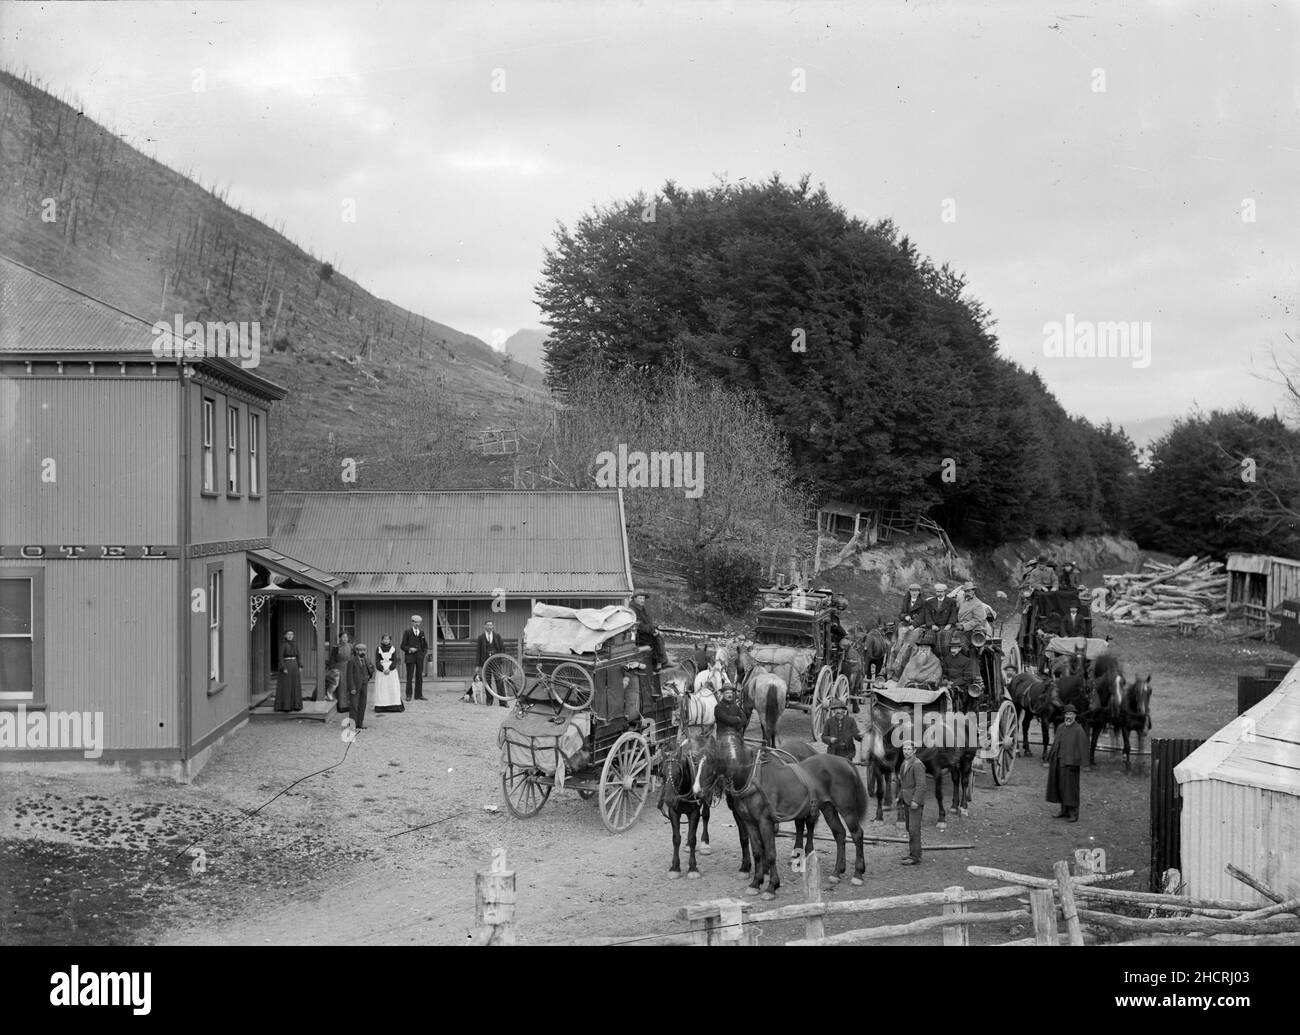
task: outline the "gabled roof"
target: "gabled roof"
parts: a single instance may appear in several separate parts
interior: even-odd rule
[[[1270,790],[1300,797],[1300,667],[1298,663],[1274,691],[1215,734],[1175,767],[1174,773],[1179,785],[1201,780],[1211,780]]]
[[[275,548],[336,575],[347,582],[341,595],[490,596],[499,591],[521,595],[626,595],[633,591],[619,491],[482,491],[392,492],[346,491],[310,492],[281,491],[269,493],[269,534]]]

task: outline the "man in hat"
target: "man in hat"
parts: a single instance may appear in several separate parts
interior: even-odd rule
[[[1077,723],[1077,711],[1074,705],[1067,705],[1064,710],[1064,721],[1057,733],[1056,739],[1049,749],[1047,761],[1049,766],[1046,800],[1060,805],[1060,810],[1055,817],[1077,823],[1080,801],[1080,772],[1088,753],[1088,737],[1082,726]]]
[[[723,688],[721,701],[717,704],[714,714],[714,720],[719,738],[728,732],[742,737],[748,723],[749,717],[744,712],[737,701],[735,686],[728,685]]]
[[[405,664],[406,677],[405,688],[405,700],[420,700],[424,700],[422,689],[422,680],[425,661],[429,648],[428,640],[422,628],[422,617],[416,614],[411,616],[411,625],[404,631],[400,646]]]
[[[855,720],[847,713],[847,700],[836,698],[829,703],[830,715],[825,722],[821,739],[827,746],[827,753],[852,761],[856,754],[856,742],[860,742],[863,738]]]
[[[1064,590],[1078,587],[1080,575],[1080,570],[1077,563],[1070,561],[1063,566],[1060,571],[1058,588]]]
[[[367,655],[367,646],[363,643],[357,643],[348,661],[345,677],[349,689],[350,705],[349,712],[356,730],[366,729],[364,724],[368,693],[368,684],[373,677],[375,670]]]
[[[973,686],[977,688],[973,696],[982,694],[983,683],[977,659],[974,655],[965,650],[959,640],[954,638],[949,644],[948,651],[941,654],[942,679],[965,691]]]
[[[922,860],[921,831],[926,780],[925,766],[916,755],[915,745],[912,740],[904,740],[902,746],[903,759],[899,771],[899,801],[907,810],[907,826],[909,838],[909,855],[900,862],[904,865],[919,865]]]
[[[896,645],[889,673],[891,678],[897,679],[900,675],[913,654],[916,644],[925,628],[922,623],[926,602],[919,583],[910,583],[899,614]]]
[[[934,654],[932,640],[929,634],[924,634],[917,645],[916,650],[904,669],[900,681],[903,686],[915,686],[936,683],[942,678],[943,671],[940,661]]]
[[[987,639],[993,635],[989,617],[994,611],[978,597],[977,589],[973,582],[967,581],[958,589],[958,610],[956,628],[964,634],[969,643],[972,632],[980,631]]]
[[[1062,620],[1060,634],[1065,637],[1087,637],[1086,622],[1077,604],[1070,604],[1068,611],[1068,615]]]
[[[646,645],[652,647],[652,665],[656,672],[667,666],[667,658],[662,639],[650,618],[647,607],[648,594],[643,591],[639,591],[634,594],[632,609],[636,616],[636,642],[638,646]]]
[[[946,583],[938,582],[934,585],[934,595],[927,601],[923,611],[922,624],[930,630],[940,654],[946,653],[948,644],[957,618],[957,605],[948,594]]]

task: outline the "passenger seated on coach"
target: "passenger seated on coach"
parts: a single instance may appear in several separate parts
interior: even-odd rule
[[[948,651],[941,655],[942,679],[964,690],[974,687],[978,689],[970,696],[979,697],[983,692],[983,682],[976,656],[964,649],[956,638],[950,642]]]
[[[909,586],[899,613],[897,635],[895,646],[896,650],[901,649],[906,644],[914,644],[922,629],[922,619],[926,602],[921,591],[921,584],[913,582]]]
[[[943,674],[942,664],[933,652],[933,637],[923,634],[917,643],[915,651],[903,670],[900,683],[905,686],[935,685],[939,682]]]

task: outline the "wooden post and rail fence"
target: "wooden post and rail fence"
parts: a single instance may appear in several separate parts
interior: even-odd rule
[[[803,921],[803,936],[783,942],[793,946],[859,944],[940,933],[944,945],[970,945],[973,928],[1003,929],[1022,921],[1033,935],[994,944],[1010,946],[1112,943],[1127,945],[1186,945],[1218,943],[1300,945],[1300,898],[1288,899],[1231,864],[1227,872],[1274,904],[1261,908],[1258,903],[1116,889],[1104,884],[1134,875],[1132,870],[1106,874],[1104,851],[1083,848],[1076,852],[1073,869],[1066,861],[1056,862],[1052,877],[1040,877],[980,866],[966,867],[971,876],[1002,882],[1000,887],[972,889],[954,885],[943,890],[867,899],[825,901],[819,854],[816,849],[794,865],[802,871],[801,902],[764,910],[753,900],[726,898],[693,903],[679,908],[676,918],[689,924],[686,931],[640,936],[590,937],[544,943],[551,946],[680,945],[757,945],[767,925]],[[476,928],[468,934],[470,945],[510,945],[519,943],[515,926],[515,873],[506,869],[505,849],[496,849],[490,870],[478,873],[476,887]],[[940,913],[905,922],[855,928],[827,935],[827,918],[856,918],[881,912],[936,907]],[[971,909],[987,902],[1004,908]]]

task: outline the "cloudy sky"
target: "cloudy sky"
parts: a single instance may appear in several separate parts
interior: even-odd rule
[[[511,3],[393,2],[301,4],[255,1],[218,3],[0,4],[0,59],[81,100],[88,114],[206,183],[230,184],[230,197],[387,298],[489,341],[541,321],[532,293],[555,223],[673,179],[684,186],[808,173],[854,216],[893,218],[924,252],[966,273],[971,291],[994,313],[1003,354],[1039,371],[1069,411],[1123,422],[1242,402],[1271,410],[1282,394],[1257,376],[1269,372],[1269,351],[1295,356],[1300,335],[1300,8],[1291,3],[998,3]],[[1149,325],[1150,361],[1046,356],[1045,324],[1125,322]],[[356,222],[341,218],[346,200],[355,202]]]

